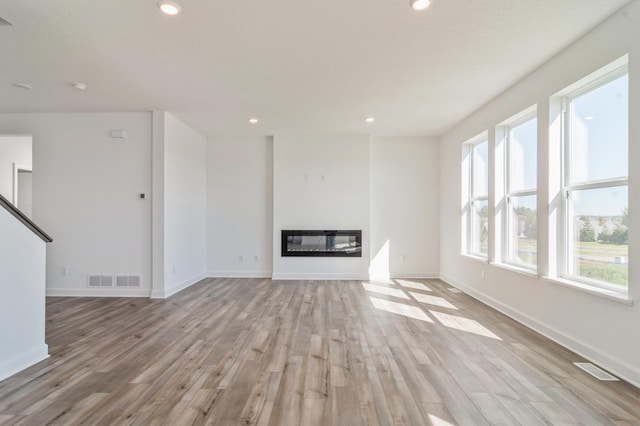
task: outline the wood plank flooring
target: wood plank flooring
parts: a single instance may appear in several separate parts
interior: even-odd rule
[[[207,279],[166,300],[114,298],[47,298],[47,340],[52,357],[0,383],[0,425],[201,425],[512,425],[576,424],[595,425],[640,425],[640,390],[624,382],[599,382],[571,364],[585,360],[465,295],[452,292],[439,280],[395,280],[387,283],[352,281],[273,281],[266,279]]]

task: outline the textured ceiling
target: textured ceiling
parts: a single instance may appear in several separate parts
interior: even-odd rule
[[[281,133],[368,133],[380,135],[439,135],[540,65],[628,2],[622,0],[433,0],[430,9],[415,13],[406,0],[183,0],[181,15],[171,18],[160,13],[154,0],[64,1],[40,0],[0,1],[0,17],[12,24],[0,26],[0,112],[71,112],[167,110],[206,135],[269,135]],[[84,92],[73,89],[70,82],[83,82],[89,86]],[[17,89],[13,83],[30,83],[32,90]],[[247,123],[252,115],[261,119],[257,126]],[[366,116],[376,116],[376,123],[364,123]]]

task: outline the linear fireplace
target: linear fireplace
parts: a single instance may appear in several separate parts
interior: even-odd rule
[[[281,230],[281,256],[333,257],[362,257],[361,238],[362,230]]]

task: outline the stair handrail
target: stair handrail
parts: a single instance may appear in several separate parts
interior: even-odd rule
[[[11,214],[40,238],[47,243],[53,242],[53,239],[39,227],[27,216],[3,196],[0,193],[0,206],[4,207]]]

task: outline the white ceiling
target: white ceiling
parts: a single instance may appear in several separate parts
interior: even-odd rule
[[[406,0],[181,0],[182,14],[173,18],[160,13],[154,0],[73,1],[69,0],[4,0],[0,2],[0,17],[13,25],[0,25],[0,112],[74,112],[167,110],[206,135],[269,135],[281,133],[367,133],[379,135],[439,135],[527,74],[624,5],[630,0],[433,0],[430,9],[415,13]],[[89,88],[83,92],[72,88],[70,82],[85,82]],[[17,89],[12,83],[29,83],[33,90]],[[247,123],[252,115],[261,119],[257,126]],[[364,123],[366,116],[376,116],[375,124]]]

